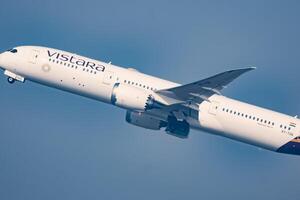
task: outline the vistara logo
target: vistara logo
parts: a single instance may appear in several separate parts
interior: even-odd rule
[[[72,64],[76,64],[78,66],[90,68],[90,69],[99,71],[104,72],[105,70],[105,66],[88,61],[85,60],[80,58],[76,58],[76,57],[72,55],[72,56],[66,54],[62,54],[57,52],[50,52],[50,50],[48,50],[48,56],[51,58],[55,58],[61,61],[68,62]]]

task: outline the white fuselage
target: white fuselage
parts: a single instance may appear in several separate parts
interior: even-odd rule
[[[113,65],[59,50],[44,47],[28,46],[17,47],[19,53],[15,53],[6,52],[0,55],[0,66],[5,70],[29,80],[87,97],[107,103],[111,103],[112,94],[113,88],[116,83],[121,83],[146,91],[144,92],[153,93],[157,90],[166,89],[179,86],[179,84],[144,74],[132,69],[127,69],[119,67]],[[300,123],[299,119],[283,114],[231,99],[224,96],[215,94],[209,98],[209,101],[203,101],[199,106],[199,113],[197,119],[193,118],[187,119],[192,128],[206,130],[216,134],[275,151],[277,151],[282,147],[300,136]]]

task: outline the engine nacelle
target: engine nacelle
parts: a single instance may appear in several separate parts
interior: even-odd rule
[[[147,114],[133,111],[127,111],[126,116],[126,120],[127,122],[136,126],[141,127],[148,129],[155,130],[160,130],[160,128],[165,127],[166,127],[167,123],[158,119],[155,118]]]
[[[130,110],[134,110],[143,111],[151,109],[155,107],[157,103],[155,101],[153,96],[149,91],[127,85],[116,83],[113,88],[111,99],[111,103],[116,106]]]
[[[167,123],[166,133],[183,139],[188,138],[189,133],[190,131],[190,127],[189,122],[188,124],[185,120],[183,121],[178,121],[175,116],[170,116],[168,119],[168,125]]]

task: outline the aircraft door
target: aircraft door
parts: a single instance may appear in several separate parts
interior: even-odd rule
[[[32,50],[30,53],[29,59],[30,57],[29,61],[30,63],[35,64],[38,62],[39,54],[40,54],[39,50],[33,49]]]
[[[113,85],[114,83],[114,77],[115,79],[114,74],[114,72],[108,71],[106,71],[104,75],[103,80],[102,82],[107,85]]]
[[[210,114],[215,115],[217,114],[218,109],[220,109],[219,106],[220,108],[220,103],[216,101],[212,101],[210,105],[209,112]]]

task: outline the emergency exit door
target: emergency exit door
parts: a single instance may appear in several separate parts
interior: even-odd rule
[[[114,83],[114,72],[108,71],[106,71],[104,75],[103,80],[102,82],[107,85],[110,85]]]
[[[216,115],[218,110],[219,108],[220,110],[219,106],[220,108],[220,103],[215,101],[212,101],[209,109],[209,113],[213,115]]]

